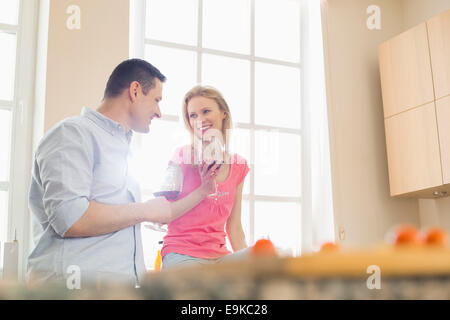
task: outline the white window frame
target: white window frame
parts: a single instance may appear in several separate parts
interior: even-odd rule
[[[19,0],[19,7],[18,25],[0,24],[0,30],[16,34],[16,51],[14,92],[13,101],[0,101],[1,108],[12,111],[9,181],[0,183],[0,190],[8,192],[8,214],[7,241],[11,241],[16,238],[19,242],[19,281],[23,280],[26,270],[26,263],[29,251],[29,227],[28,192],[31,175],[33,112],[34,96],[35,54],[38,5],[38,1]],[[1,253],[3,254],[3,242]]]
[[[255,195],[255,130],[274,130],[280,133],[286,133],[298,135],[301,141],[302,181],[302,193],[309,188],[309,162],[304,142],[305,137],[304,128],[305,123],[303,114],[304,110],[301,105],[302,129],[295,129],[255,124],[255,63],[260,62],[297,68],[300,70],[300,89],[301,97],[303,91],[302,48],[302,4],[303,0],[299,0],[300,20],[299,26],[300,30],[300,55],[298,63],[260,57],[255,55],[255,0],[251,0],[251,20],[250,33],[251,37],[250,54],[242,54],[202,47],[203,9],[203,0],[198,0],[197,42],[196,46],[146,38],[146,0],[130,0],[130,19],[132,23],[130,27],[130,57],[145,59],[145,45],[153,45],[168,48],[181,49],[197,53],[197,83],[201,83],[202,67],[202,54],[213,54],[218,56],[234,58],[250,61],[250,123],[235,122],[234,126],[239,129],[250,129],[250,144],[251,148],[249,165],[250,169],[249,176],[249,194],[243,194],[243,200],[249,201],[249,233],[247,239],[250,245],[256,241],[254,232],[255,218],[255,201],[262,201],[296,203],[300,204],[301,209],[300,216],[306,207],[311,208],[311,205],[302,200],[302,195],[297,197],[277,196]],[[162,115],[162,121],[180,122],[179,116],[171,115]],[[297,235],[299,245],[295,248],[294,255],[299,256],[302,251],[301,245],[302,241],[301,232]],[[299,231],[304,228],[299,226]]]
[[[12,101],[4,100],[0,100],[0,109],[10,111],[12,116],[11,130],[12,132],[13,126],[13,116],[16,104],[16,83],[18,62],[19,48],[19,34],[20,18],[18,22],[19,24],[15,25],[0,23],[0,31],[3,32],[12,34],[16,35],[16,44],[15,71],[16,75],[15,76],[14,93]],[[10,188],[11,174],[8,181],[0,181],[0,191],[10,192]],[[14,142],[11,141],[10,147],[11,150]],[[12,151],[10,150],[10,162],[12,157]],[[14,138],[11,131],[11,139],[12,140],[15,139]],[[12,163],[10,163],[10,169],[11,172]],[[8,200],[8,205],[10,203]],[[20,13],[20,6],[19,11]],[[8,220],[9,222],[9,215]],[[9,213],[9,207],[8,210]]]

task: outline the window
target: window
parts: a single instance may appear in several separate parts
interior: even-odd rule
[[[0,157],[0,240],[2,248],[0,258],[0,270],[3,266],[3,246],[5,241],[9,242],[15,239],[19,240],[19,280],[22,280],[26,269],[26,261],[29,251],[29,230],[28,191],[31,172],[32,146],[32,133],[33,125],[32,120],[34,96],[34,74],[36,54],[36,28],[38,8],[38,1],[10,0],[0,2],[0,146],[1,150]]]
[[[13,111],[15,106],[15,90],[16,68],[17,44],[19,25],[19,0],[12,1],[0,1],[0,45],[1,49],[0,52],[0,146],[2,151],[0,154],[0,242],[2,247],[0,261],[0,269],[3,265],[3,243],[8,240],[9,209],[10,205],[10,168],[12,144]]]
[[[300,19],[301,9],[299,0],[149,0],[136,3],[134,22],[136,29],[135,33],[137,48],[134,56],[143,57],[157,67],[167,76],[168,80],[164,85],[161,107],[163,118],[152,123],[149,135],[135,135],[133,145],[134,154],[129,165],[137,170],[135,176],[140,178],[144,198],[150,198],[160,182],[168,161],[175,147],[190,141],[180,116],[182,99],[185,93],[196,84],[211,85],[220,90],[230,106],[233,122],[231,150],[245,157],[251,169],[244,186],[242,217],[247,242],[250,246],[259,238],[268,237],[281,249],[289,254],[298,255],[301,249],[301,184],[302,153],[301,108]],[[152,267],[156,251],[156,244],[165,235],[154,231],[143,230],[143,238],[147,267]]]

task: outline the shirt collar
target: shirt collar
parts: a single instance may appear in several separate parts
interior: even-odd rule
[[[120,134],[124,135],[129,143],[130,143],[132,135],[133,135],[133,131],[131,130],[127,133],[125,133],[125,130],[121,124],[109,118],[98,112],[87,107],[83,107],[82,112],[82,116],[84,116],[91,120],[103,129],[112,135]]]

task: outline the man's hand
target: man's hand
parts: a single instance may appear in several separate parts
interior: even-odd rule
[[[144,225],[144,227],[155,231],[163,232],[167,232],[168,230],[167,228],[167,224],[159,223],[151,223]]]

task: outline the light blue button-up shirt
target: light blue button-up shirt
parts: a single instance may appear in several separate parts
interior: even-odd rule
[[[71,238],[63,238],[66,231],[86,212],[90,199],[103,204],[124,204],[141,201],[139,187],[128,173],[127,159],[129,154],[132,131],[126,133],[123,127],[118,123],[89,108],[83,108],[82,115],[64,120],[51,129],[41,141],[36,151],[29,196],[29,206],[36,221],[33,227],[35,247],[28,258],[28,275],[34,283],[50,280],[63,281],[79,272],[82,283],[104,281],[126,281],[133,285],[139,282],[145,271],[140,225],[133,226],[114,232],[99,236]]]

